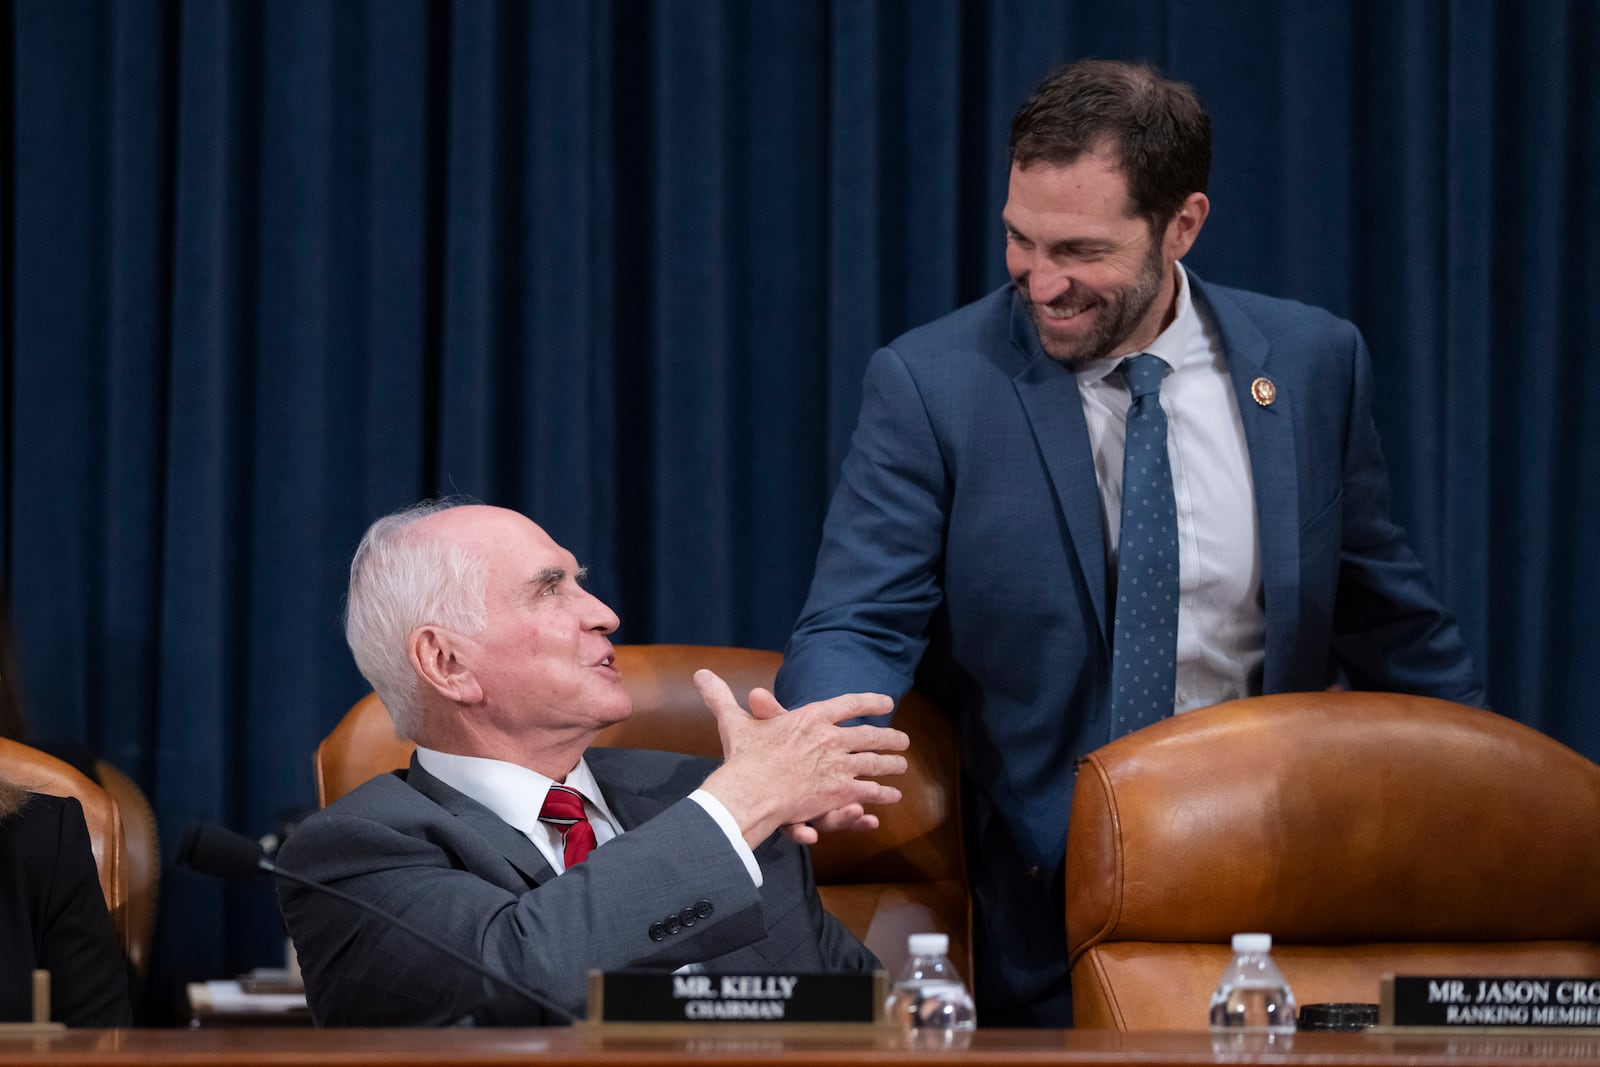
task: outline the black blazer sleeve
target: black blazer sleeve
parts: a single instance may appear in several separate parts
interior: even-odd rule
[[[76,1027],[118,1027],[132,1024],[126,964],[105,904],[80,803],[75,799],[34,794],[22,810],[0,824],[0,978],[0,1017],[13,1022],[31,1018],[31,971],[42,967],[51,973],[52,1019]]]

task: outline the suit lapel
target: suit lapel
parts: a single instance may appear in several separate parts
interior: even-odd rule
[[[1251,466],[1260,546],[1266,635],[1264,691],[1274,691],[1278,666],[1296,643],[1300,573],[1298,460],[1294,434],[1296,397],[1285,375],[1273,373],[1271,344],[1227,296],[1210,291],[1190,272],[1195,297],[1208,309],[1219,332],[1246,439]],[[1271,385],[1271,394],[1258,396],[1256,383],[1263,380]]]
[[[646,795],[630,789],[621,779],[610,774],[609,761],[603,756],[598,759],[594,758],[598,750],[591,750],[586,757],[591,772],[608,806],[624,831],[631,830],[659,814],[677,800]]]
[[[1011,333],[1012,345],[1028,362],[1012,380],[1058,501],[1071,538],[1077,563],[1099,622],[1101,636],[1109,648],[1109,627],[1106,604],[1106,579],[1100,492],[1094,466],[1076,376],[1047,356],[1039,345],[1036,330],[1020,301],[1013,297]]]
[[[407,783],[451,814],[497,849],[522,877],[536,885],[555,878],[556,872],[526,836],[483,806],[427,772],[413,755],[406,779]]]

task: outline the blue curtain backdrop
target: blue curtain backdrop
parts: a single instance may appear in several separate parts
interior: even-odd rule
[[[338,625],[347,558],[368,520],[435,492],[463,492],[528,511],[579,554],[624,620],[619,639],[781,646],[808,582],[820,521],[855,416],[861,371],[874,346],[1001,283],[1006,123],[1028,88],[1060,61],[1090,55],[1147,59],[1196,86],[1217,126],[1212,218],[1190,263],[1202,276],[1325,305],[1362,326],[1374,353],[1397,508],[1478,654],[1498,708],[1600,758],[1596,655],[1600,574],[1591,547],[1600,513],[1600,361],[1584,345],[1600,335],[1599,7],[1591,0],[1122,0],[832,0],[589,2],[7,0],[0,35],[0,575],[10,587],[34,734],[88,744],[148,790],[170,847],[190,820],[217,820],[259,834],[311,799],[310,750],[362,689]],[[163,886],[158,976],[169,982],[274,962],[280,930],[264,888],[228,890],[169,869]]]

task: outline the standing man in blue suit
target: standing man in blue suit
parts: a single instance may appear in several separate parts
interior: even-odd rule
[[[1485,697],[1458,631],[1390,515],[1388,479],[1372,414],[1373,376],[1365,344],[1353,325],[1305,305],[1203,283],[1179,264],[1207,222],[1211,124],[1190,89],[1142,66],[1089,60],[1064,67],[1044,81],[1013,119],[1005,224],[1009,286],[892,342],[869,362],[859,423],[826,523],[813,586],[788,647],[776,694],[788,706],[852,690],[902,694],[915,682],[960,717],[977,923],[979,1021],[985,1025],[1071,1025],[1063,910],[1065,836],[1076,760],[1131,728],[1115,720],[1111,690],[1125,423],[1131,402],[1121,363],[1137,353],[1159,356],[1176,527],[1178,607],[1158,711],[1176,712],[1260,693],[1323,689],[1340,674],[1353,687],[1421,693],[1479,705]]]

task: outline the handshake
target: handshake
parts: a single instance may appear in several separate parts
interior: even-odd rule
[[[816,843],[819,830],[876,829],[879,819],[866,811],[867,806],[897,804],[902,792],[873,779],[905,773],[909,737],[892,727],[868,725],[840,726],[850,719],[885,715],[893,710],[893,701],[883,694],[846,694],[788,711],[765,689],[751,690],[749,711],[740,706],[726,683],[710,670],[697,670],[694,680],[704,702],[716,718],[725,761],[702,785],[730,811],[751,848],[780,828],[792,839],[804,844]]]

